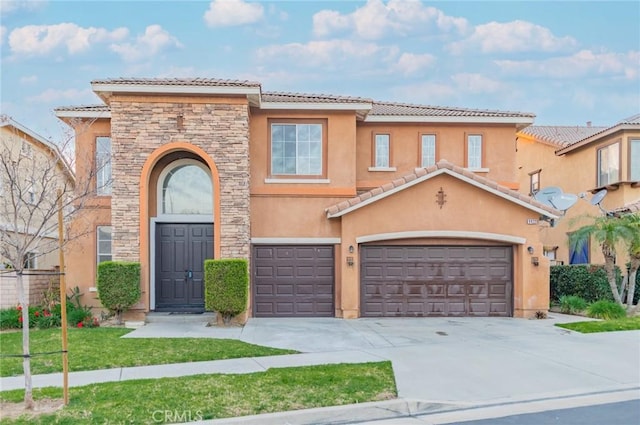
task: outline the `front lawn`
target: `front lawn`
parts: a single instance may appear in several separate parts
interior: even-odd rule
[[[78,371],[176,363],[289,354],[296,351],[257,346],[236,340],[204,338],[119,338],[133,330],[121,328],[102,328],[80,329],[71,328],[68,331],[69,371]],[[61,354],[47,355],[42,356],[33,354],[61,350],[61,329],[46,329],[44,330],[30,330],[31,370],[33,374],[42,374],[62,371],[62,363]],[[0,376],[14,376],[23,374],[22,357],[3,357],[7,355],[22,355],[22,331],[0,333]]]
[[[391,399],[396,397],[396,388],[391,363],[386,361],[376,363],[328,365],[270,369],[264,372],[234,375],[202,375],[186,377],[128,381],[98,384],[70,388],[70,404],[58,412],[37,417],[23,417],[17,420],[5,419],[1,424],[49,424],[53,423],[80,424],[130,423],[141,424],[152,424],[191,421],[239,416]],[[62,390],[58,388],[34,389],[34,399],[62,398]],[[0,399],[4,402],[19,402],[23,396],[23,390],[0,392]]]
[[[600,321],[589,321],[579,322],[560,324],[556,324],[556,326],[572,330],[583,333],[592,333],[617,331],[636,330],[640,330],[640,316]]]

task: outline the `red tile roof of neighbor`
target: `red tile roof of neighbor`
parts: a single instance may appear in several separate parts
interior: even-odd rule
[[[325,209],[328,217],[335,217],[340,216],[347,210],[365,202],[370,203],[389,194],[390,191],[398,191],[415,184],[415,180],[420,179],[438,172],[440,170],[445,170],[451,174],[464,177],[472,180],[487,190],[493,191],[497,191],[505,197],[515,202],[519,202],[529,206],[548,213],[553,216],[561,216],[562,212],[537,201],[533,198],[503,186],[492,180],[479,176],[471,171],[455,165],[445,160],[441,160],[435,165],[425,168],[417,168],[414,172],[394,180],[382,186],[378,187]]]
[[[616,208],[609,212],[616,214],[619,214],[636,213],[640,212],[640,199],[639,199],[635,201],[627,204],[621,207]]]

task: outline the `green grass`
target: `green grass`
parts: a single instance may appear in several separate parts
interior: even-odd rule
[[[349,404],[390,399],[396,397],[396,389],[391,363],[386,361],[376,363],[327,365],[291,368],[270,369],[265,372],[235,375],[202,375],[179,378],[167,378],[151,380],[140,380],[98,384],[70,388],[70,404],[56,413],[29,418],[23,417],[16,420],[2,420],[1,424],[108,424],[123,423],[152,424],[190,420],[211,419],[328,406]],[[34,389],[34,399],[58,399],[62,397],[62,390],[57,388]],[[23,396],[22,389],[0,393],[1,401],[20,402]]]
[[[254,357],[295,353],[295,351],[278,349],[253,345],[236,340],[199,338],[120,338],[132,330],[121,328],[102,328],[80,329],[71,328],[68,332],[68,362],[70,371],[79,371],[138,366],[215,360],[235,358]],[[23,374],[22,357],[3,357],[9,355],[22,353],[22,332],[0,332],[0,376],[14,376]],[[61,329],[56,329],[30,330],[30,350],[32,354],[61,350]],[[62,363],[61,354],[42,356],[35,355],[31,360],[31,374],[62,372]]]
[[[640,330],[640,316],[630,317],[625,318],[600,321],[589,321],[579,322],[560,324],[556,324],[556,326],[584,333],[610,332],[613,331]]]

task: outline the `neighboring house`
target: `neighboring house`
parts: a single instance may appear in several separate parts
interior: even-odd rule
[[[105,259],[141,261],[142,297],[130,317],[152,311],[203,311],[203,261],[207,258],[246,258],[250,260],[250,315],[261,317],[321,316],[346,318],[386,316],[532,316],[549,308],[549,262],[542,255],[539,221],[558,219],[560,212],[517,192],[516,132],[533,123],[534,114],[399,104],[342,96],[263,92],[260,83],[214,79],[113,79],[92,81],[92,89],[106,105],[56,108],[57,117],[75,127],[79,175],[98,163],[105,171],[95,182],[98,194],[82,219],[95,227],[93,234],[77,241],[68,251],[68,281],[84,290],[94,290],[97,264]],[[95,159],[79,164],[87,155]]]
[[[545,254],[557,263],[563,264],[604,263],[600,247],[592,241],[581,244],[569,244],[569,234],[582,226],[590,223],[589,218],[608,213],[636,212],[640,203],[640,114],[623,120],[610,127],[574,126],[530,126],[518,132],[517,162],[519,167],[521,191],[529,193],[552,186],[561,188],[563,192],[577,195],[581,198],[554,227],[542,229],[541,238],[545,246]],[[607,192],[599,207],[591,203],[592,197],[605,188]],[[617,264],[623,267],[627,260],[625,256],[618,259]]]
[[[51,269],[59,264],[57,221],[50,221],[43,218],[42,209],[56,203],[56,192],[47,193],[43,185],[53,184],[57,178],[66,179],[66,184],[72,185],[74,181],[74,174],[56,145],[5,115],[0,115],[0,225],[2,229],[0,241],[7,248],[15,246],[25,246],[28,242],[30,247],[22,259],[25,269]],[[11,268],[15,266],[0,254],[0,268]]]

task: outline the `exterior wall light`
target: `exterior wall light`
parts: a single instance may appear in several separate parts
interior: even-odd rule
[[[533,254],[534,252],[534,248],[532,246],[528,246],[527,249],[527,250],[529,254]]]
[[[354,257],[350,256],[349,256],[347,258],[346,256],[346,261],[348,266],[350,266],[350,267],[354,265]]]
[[[531,259],[531,263],[535,266],[539,266],[539,258],[537,257],[532,257]]]
[[[353,253],[354,251],[354,246],[352,245],[350,245],[348,249],[349,253]]]

